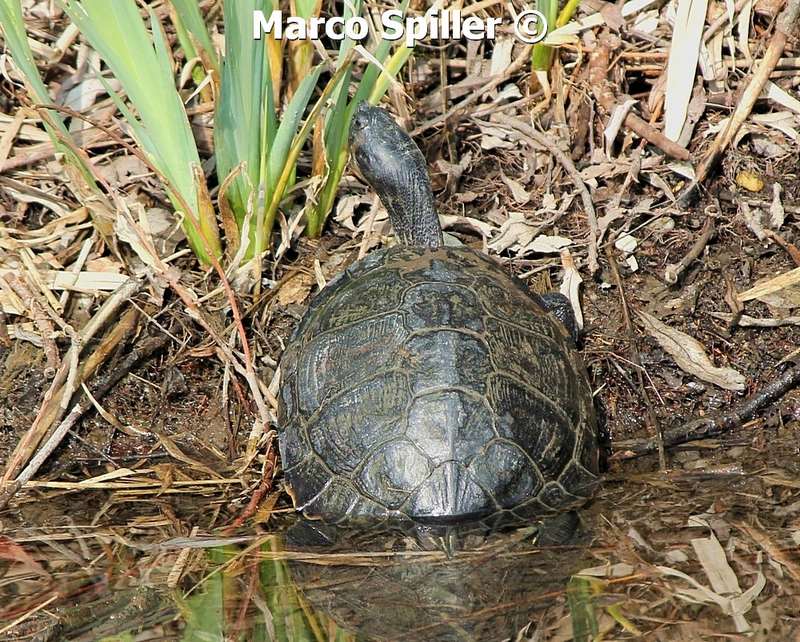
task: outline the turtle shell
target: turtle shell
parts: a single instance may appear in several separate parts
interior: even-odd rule
[[[591,392],[583,363],[563,325],[544,309],[542,302],[486,255],[464,248],[426,248],[398,246],[372,253],[340,274],[316,297],[290,339],[283,356],[279,414],[281,454],[287,485],[298,510],[331,523],[399,521],[458,523],[500,514],[522,519],[572,508],[584,503],[594,490],[598,469],[596,423]]]

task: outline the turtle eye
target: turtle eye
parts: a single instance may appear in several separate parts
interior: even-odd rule
[[[353,118],[352,123],[354,127],[359,129],[364,128],[369,124],[370,118],[370,112],[365,103],[362,102],[356,109]]]

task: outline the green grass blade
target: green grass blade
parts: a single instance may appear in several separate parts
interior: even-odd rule
[[[295,15],[304,19],[307,19],[317,12],[321,3],[320,0],[296,0],[295,5]]]
[[[596,637],[600,631],[593,603],[594,590],[591,580],[583,577],[573,576],[568,583],[566,592],[573,633],[573,639],[577,642],[588,642]]]
[[[548,72],[552,64],[555,48],[538,42],[532,49],[532,70]],[[537,0],[536,7],[546,18],[548,27],[551,30],[555,28],[558,15],[558,0]]]
[[[565,26],[572,18],[580,3],[580,0],[568,0],[559,13],[556,22],[555,28],[559,28]]]
[[[41,104],[50,104],[52,100],[47,89],[41,79],[31,50],[27,40],[25,25],[19,0],[0,0],[0,26],[4,35],[6,46],[11,53],[12,59],[24,77],[27,90],[35,102]],[[77,167],[90,186],[96,186],[91,170],[80,157],[75,154],[66,146],[62,144],[58,136],[52,131],[50,127],[57,129],[60,136],[64,138],[71,138],[60,114],[53,110],[48,110],[51,125],[45,123],[45,127],[49,132],[54,144],[58,150],[65,153],[72,164]]]
[[[379,67],[373,63],[368,66],[359,85],[351,105],[348,116],[347,121],[349,128],[350,119],[357,103],[367,99],[381,71]],[[389,41],[381,39],[380,43],[373,53],[374,58],[383,64],[389,53],[392,43]],[[409,0],[403,0],[398,7],[401,12],[401,18],[404,18],[409,4]]]
[[[378,103],[388,90],[392,81],[397,75],[405,64],[413,52],[413,48],[404,45],[397,49],[384,66],[384,70],[382,70],[370,92],[368,100],[370,104],[375,105]]]
[[[315,103],[309,115],[294,138],[281,174],[275,187],[273,195],[265,215],[265,224],[264,228],[265,234],[269,234],[275,218],[279,204],[288,183],[292,171],[295,166],[301,150],[325,104],[341,80],[348,71],[350,67],[353,52],[348,52],[338,69],[331,78]]]
[[[270,149],[268,164],[267,179],[269,188],[267,192],[271,198],[276,185],[285,164],[294,137],[318,80],[322,69],[321,65],[315,68],[302,82],[285,110]]]
[[[368,64],[351,101],[347,90],[350,83],[350,72],[345,76],[341,86],[336,90],[334,107],[328,115],[325,130],[325,144],[328,167],[328,171],[316,205],[308,211],[307,234],[312,237],[319,237],[326,219],[332,208],[339,184],[347,163],[349,126],[353,114],[358,103],[371,97],[377,103],[389,87],[390,77],[397,74],[413,51],[403,45],[395,52],[396,62],[391,71],[386,67],[388,75],[384,76],[382,70],[375,64]],[[372,56],[384,64],[392,45],[390,41],[381,39]],[[360,13],[362,4],[360,0],[349,7],[349,3],[345,4],[345,18]],[[346,39],[340,44],[339,61],[343,58],[355,43]],[[404,0],[398,7],[404,17],[410,0]],[[375,86],[380,76],[380,88]]]
[[[205,579],[201,590],[191,595],[182,606],[183,614],[186,620],[186,626],[181,639],[185,642],[225,640],[225,598],[226,570],[214,573]],[[222,565],[234,553],[233,549],[223,547],[208,550],[209,560],[215,564]]]
[[[296,158],[288,163],[288,155],[297,131],[298,126],[306,109],[322,69],[321,64],[304,78],[283,113],[280,124],[269,142],[261,161],[262,170],[259,185],[263,190],[265,204],[279,202],[283,194],[294,181],[296,166]],[[253,255],[261,256],[271,232],[274,219],[274,211],[271,217],[267,208],[263,216],[259,215],[256,221],[256,234]],[[277,184],[289,169],[288,179],[281,186]],[[280,188],[280,194],[275,193]]]
[[[347,138],[349,130],[349,120],[352,112],[348,111],[349,99],[347,89],[349,85],[352,71],[348,68],[343,76],[341,85],[335,89],[336,95],[333,109],[327,115],[323,145],[324,149],[326,168],[323,185],[315,205],[309,208],[307,212],[307,234],[314,239],[319,236],[325,221],[331,209],[347,159]]]
[[[272,623],[274,627],[274,639],[278,641],[316,642],[315,628],[319,630],[319,625],[314,621],[307,620],[300,602],[300,597],[296,588],[292,582],[285,560],[266,558],[259,566],[260,584],[268,608],[272,616]],[[272,553],[281,549],[275,538],[270,538],[262,547],[265,552]]]
[[[70,188],[77,197],[87,206],[95,228],[103,239],[113,248],[115,243],[110,205],[97,184],[91,163],[75,142],[67,129],[59,112],[51,109],[40,111],[44,126],[56,150],[64,154],[64,159],[69,167],[75,170],[74,183]],[[32,102],[40,104],[49,104],[53,102],[40,76],[26,36],[26,30],[19,0],[0,0],[0,22],[5,44],[15,64],[22,74]]]
[[[328,161],[337,156],[346,140],[348,119],[346,114],[349,100],[348,92],[352,74],[349,68],[333,91],[334,101],[334,108],[326,115],[325,130],[325,145]],[[340,44],[337,61],[337,65],[341,66],[346,57],[355,45],[354,40],[345,37]],[[345,3],[345,8],[343,16],[344,20],[348,20],[355,16],[360,15],[363,4],[361,0],[356,0],[351,3]]]
[[[222,253],[214,213],[201,202],[194,172],[201,162],[181,98],[174,86],[173,63],[161,26],[153,12],[149,12],[153,32],[151,38],[134,0],[119,0],[109,3],[105,0],[61,0],[61,6],[118,79],[138,114],[137,141],[167,182],[168,193],[177,210],[182,211],[185,204],[191,211],[187,213],[184,226],[191,247],[203,262],[208,262],[208,250],[217,257]],[[200,229],[195,229],[192,219],[199,221]]]
[[[219,76],[219,59],[214,48],[211,38],[201,13],[197,0],[170,0],[179,19],[179,25],[176,26],[180,38],[182,29],[192,35],[189,43],[191,47],[191,53],[188,44],[183,44],[184,38],[182,44],[190,57],[197,55],[210,64],[214,72]],[[202,52],[196,51],[195,44],[201,48]]]
[[[260,0],[238,0],[224,4],[225,44],[225,55],[222,65],[221,89],[216,112],[214,135],[218,177],[221,183],[242,161],[246,164],[246,175],[235,179],[226,195],[240,227],[244,219],[251,190],[260,184],[262,175],[262,162],[276,129],[271,82],[264,42],[252,39],[252,16],[254,10],[272,11],[272,2]]]
[[[287,48],[291,71],[290,84],[287,90],[287,95],[292,96],[299,86],[311,68],[314,54],[314,46],[311,40],[296,40],[287,43]],[[307,22],[318,17],[321,9],[322,0],[291,0],[290,5],[292,15],[296,16]]]
[[[627,632],[638,637],[643,636],[643,633],[622,613],[622,605],[618,604],[606,606],[606,612]]]

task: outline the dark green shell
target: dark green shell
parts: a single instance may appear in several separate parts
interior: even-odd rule
[[[467,249],[398,246],[373,253],[338,276],[316,297],[287,345],[282,364],[280,449],[287,482],[298,510],[329,522],[397,520],[460,522],[498,513],[522,518],[575,507],[590,497],[598,477],[596,423],[586,371],[564,327],[526,289],[486,255]]]

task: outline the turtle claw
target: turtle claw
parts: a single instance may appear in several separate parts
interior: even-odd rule
[[[551,292],[539,296],[545,310],[553,314],[562,324],[566,329],[572,338],[576,347],[580,338],[580,333],[571,303],[567,297],[560,293],[556,292]]]

